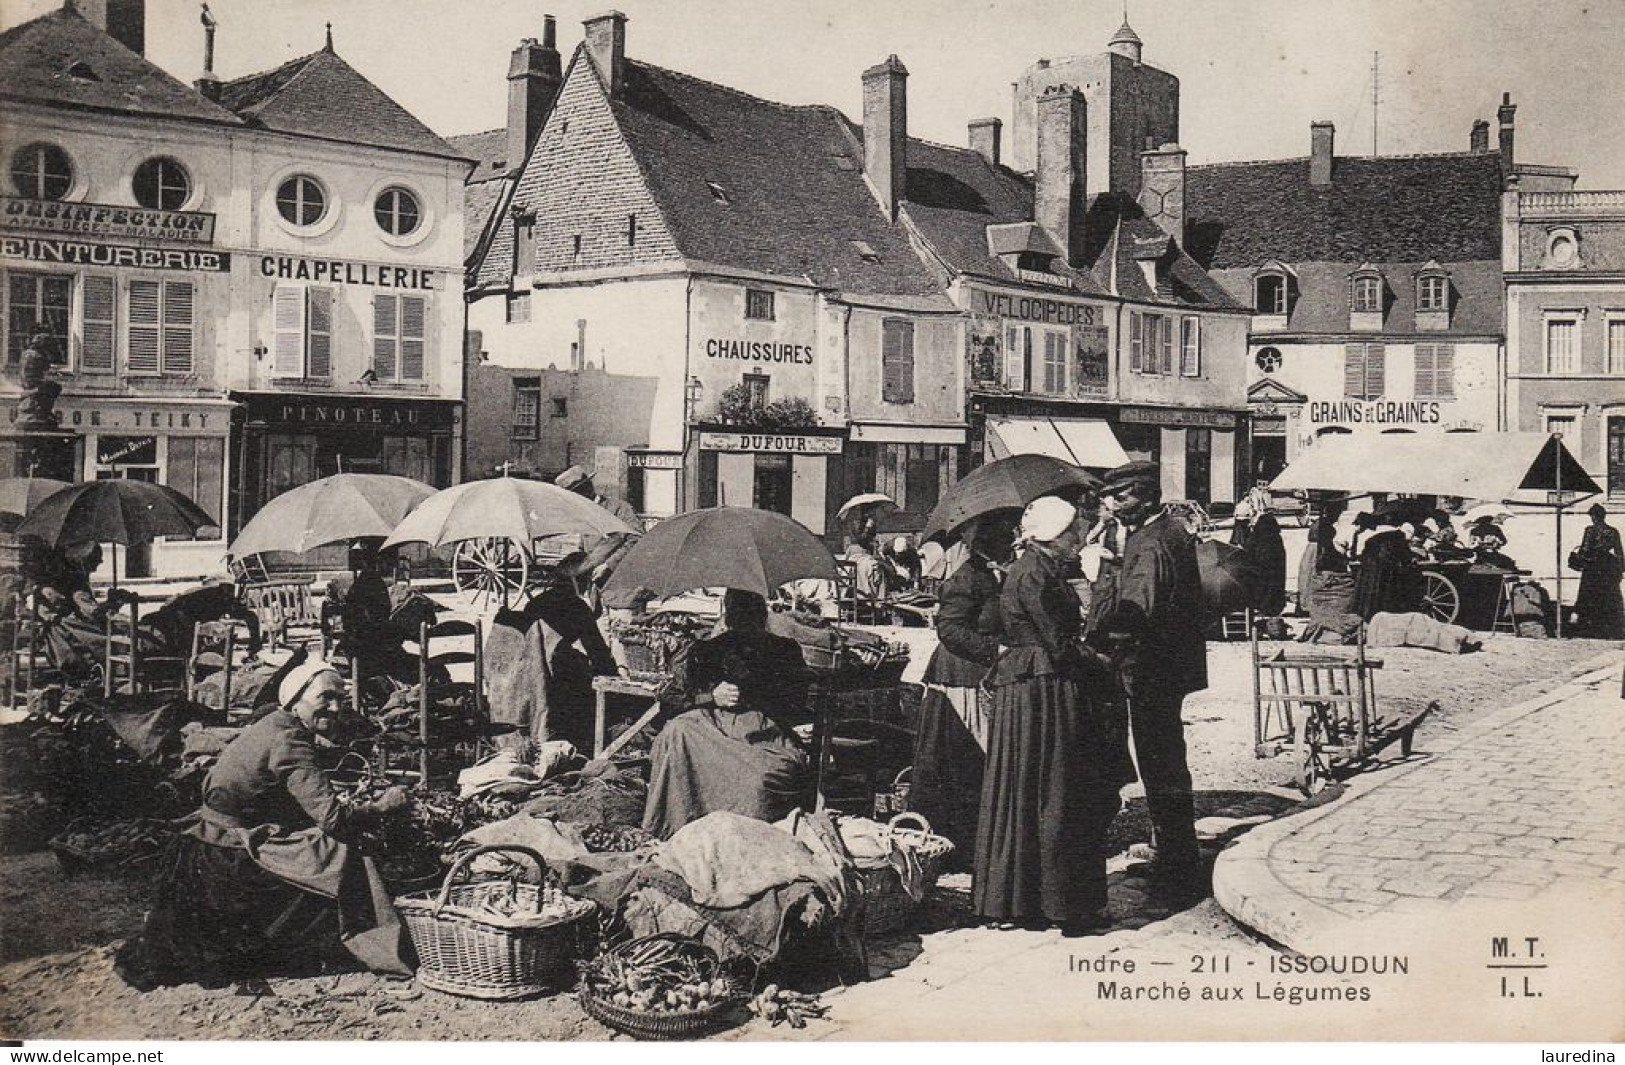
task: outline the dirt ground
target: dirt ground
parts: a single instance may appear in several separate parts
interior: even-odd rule
[[[569,994],[496,1006],[356,973],[272,980],[249,993],[186,986],[139,994],[124,985],[111,966],[117,943],[137,930],[150,885],[140,873],[64,875],[52,853],[0,854],[0,1038],[569,1040],[611,1038],[611,1033],[584,1015]],[[1458,657],[1413,650],[1383,651],[1377,690],[1381,713],[1395,713],[1439,703],[1418,732],[1416,748],[1421,754],[1481,713],[1531,697],[1620,655],[1621,644],[1590,641],[1529,641],[1490,636],[1482,651]],[[1200,813],[1277,815],[1289,806],[1290,759],[1257,760],[1252,756],[1251,683],[1246,644],[1211,645],[1211,689],[1187,702],[1185,715]],[[1227,937],[1240,934],[1210,902],[1175,918]],[[1143,821],[1143,803],[1132,803],[1112,835],[1119,846],[1135,838]],[[733,1038],[777,1038],[757,1021]],[[885,942],[874,944],[872,960],[880,964],[895,950]],[[943,886],[957,894],[963,887],[955,877]]]

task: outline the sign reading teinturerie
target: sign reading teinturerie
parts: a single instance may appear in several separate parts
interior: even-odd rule
[[[227,272],[230,268],[229,253],[198,249],[178,249],[95,243],[86,241],[6,236],[0,239],[0,257],[35,262],[68,265],[199,272]]]
[[[841,437],[794,434],[703,432],[699,435],[701,450],[740,452],[772,452],[819,455],[837,455],[842,453],[843,442]]]
[[[214,214],[89,203],[72,203],[8,197],[0,197],[0,225],[7,229],[74,235],[196,243],[209,243],[213,240],[215,219]]]

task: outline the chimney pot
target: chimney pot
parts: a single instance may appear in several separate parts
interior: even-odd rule
[[[1001,155],[1002,121],[997,118],[984,118],[971,121],[968,125],[968,145],[992,165],[1000,165]]]
[[[610,11],[583,21],[585,42],[590,57],[612,98],[618,96],[623,88],[626,28],[627,17],[619,11]]]
[[[1333,181],[1333,168],[1335,127],[1331,121],[1319,120],[1311,123],[1310,185],[1320,187],[1330,186]]]
[[[1499,133],[1498,143],[1501,169],[1504,181],[1510,179],[1515,170],[1515,119],[1516,107],[1511,101],[1510,92],[1504,92],[1501,104],[1498,109]]]
[[[1034,220],[1061,250],[1061,259],[1070,265],[1083,245],[1083,225],[1086,202],[1087,136],[1087,105],[1083,95],[1067,86],[1060,86],[1046,91],[1037,101],[1036,141],[1037,155],[1034,182]]]
[[[511,55],[508,77],[509,93],[506,151],[506,167],[516,171],[522,168],[541,130],[542,125],[563,78],[558,51],[548,43],[554,37],[550,15],[544,25],[543,44],[532,38],[524,38]]]
[[[908,70],[894,53],[883,62],[862,72],[863,104],[864,171],[888,220],[895,220],[899,201],[906,196],[907,154],[907,111],[906,86]]]
[[[1479,119],[1472,124],[1470,139],[1470,151],[1474,154],[1486,154],[1488,150],[1488,138],[1489,124],[1487,120]]]
[[[554,15],[548,14],[544,16],[543,48],[556,49],[556,21]]]

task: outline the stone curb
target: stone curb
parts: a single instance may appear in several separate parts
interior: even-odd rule
[[[1324,818],[1340,812],[1378,788],[1393,785],[1430,764],[1431,757],[1416,764],[1353,782],[1341,800],[1295,814],[1251,830],[1218,856],[1212,875],[1213,895],[1220,906],[1240,924],[1292,950],[1307,953],[1356,938],[1360,923],[1308,898],[1281,882],[1271,867],[1270,856],[1276,844]],[[1451,737],[1449,743],[1432,753],[1435,757],[1458,749],[1537,711],[1578,695],[1604,681],[1618,681],[1619,652],[1613,652],[1586,663],[1581,674],[1551,691],[1494,712]]]

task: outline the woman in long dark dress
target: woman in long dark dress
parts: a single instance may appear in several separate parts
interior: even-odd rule
[[[1006,647],[986,682],[991,691],[989,749],[981,797],[972,898],[974,912],[987,920],[1025,925],[1058,924],[1070,935],[1098,927],[1106,918],[1105,834],[1120,805],[1119,788],[1133,778],[1122,702],[1109,697],[1105,670],[1096,666],[1080,642],[1080,603],[1066,575],[1083,537],[1074,506],[1048,496],[1029,505],[1021,523],[1025,551],[1008,572],[1000,600]]]
[[[1596,503],[1587,511],[1593,523],[1587,527],[1576,552],[1581,569],[1580,585],[1574,605],[1578,631],[1587,637],[1609,639],[1625,638],[1625,604],[1622,600],[1620,582],[1625,570],[1625,556],[1619,531],[1606,522],[1606,508]]]
[[[1249,492],[1237,510],[1231,543],[1241,549],[1250,578],[1251,605],[1259,616],[1274,617],[1281,614],[1286,604],[1286,553],[1278,521],[1270,511],[1270,499],[1267,490],[1256,488]]]
[[[1367,622],[1378,613],[1406,613],[1416,611],[1420,605],[1421,575],[1405,532],[1400,528],[1401,516],[1393,509],[1375,515],[1373,532],[1363,540],[1359,557],[1359,570],[1355,592],[1355,612]]]
[[[949,861],[959,868],[968,868],[973,854],[988,735],[987,707],[978,686],[997,656],[1003,630],[999,605],[1003,565],[1008,564],[1013,530],[1012,520],[989,517],[961,531],[969,556],[941,588],[935,626],[939,643],[922,678],[926,691],[916,727],[912,779],[909,795],[910,808],[926,817],[936,833],[950,839],[956,847]]]

